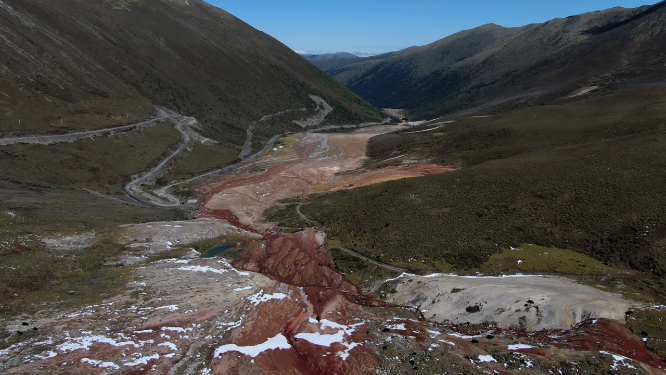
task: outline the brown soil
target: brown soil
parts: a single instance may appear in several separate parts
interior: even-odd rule
[[[647,349],[641,339],[624,326],[615,321],[604,319],[601,319],[583,324],[576,328],[563,334],[554,340],[553,345],[562,348],[569,348],[580,351],[605,351],[627,357],[661,370],[666,371],[666,362],[655,353]]]
[[[227,174],[214,181],[209,181],[198,188],[204,197],[202,208],[197,212],[200,217],[217,217],[227,219],[230,211],[235,216],[233,224],[247,229],[249,225],[260,231],[271,229],[271,225],[264,222],[263,214],[266,209],[275,205],[279,200],[307,195],[316,192],[325,192],[359,187],[391,180],[414,177],[451,171],[453,167],[428,164],[350,172],[362,168],[368,139],[380,134],[396,130],[397,126],[369,127],[355,133],[337,134],[310,133],[295,135],[289,138],[295,145],[276,151],[272,151],[255,162],[232,173]]]
[[[260,273],[285,283],[300,286],[316,286],[332,288],[353,293],[362,294],[361,289],[349,281],[335,269],[334,263],[323,246],[317,243],[315,230],[310,230],[292,234],[271,234],[265,236],[266,242],[260,245],[256,243],[244,251],[243,258],[234,263],[235,267],[246,270]]]

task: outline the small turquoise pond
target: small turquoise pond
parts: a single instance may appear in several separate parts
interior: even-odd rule
[[[223,253],[232,247],[229,245],[219,245],[214,247],[213,247],[204,251],[202,257],[205,258],[211,258]]]

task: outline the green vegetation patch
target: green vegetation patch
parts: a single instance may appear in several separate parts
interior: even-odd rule
[[[570,250],[551,247],[545,247],[534,245],[523,245],[518,248],[508,249],[501,253],[492,255],[489,259],[481,268],[482,272],[489,274],[498,274],[510,270],[517,270],[530,273],[539,272],[549,272],[581,276],[603,276],[615,271],[617,269],[588,256]]]
[[[32,145],[20,144],[0,147],[0,179],[4,179],[42,186],[86,188],[106,193],[122,193],[122,186],[131,176],[144,170],[159,159],[167,150],[169,146],[176,144],[180,141],[180,133],[166,124],[144,129],[140,132],[116,138],[103,137],[51,145]]]
[[[639,272],[618,264],[610,264],[571,250],[533,245],[523,245],[518,248],[507,249],[500,253],[492,255],[480,268],[481,273],[496,275],[516,272],[548,274],[559,274],[567,276],[574,276],[580,281],[598,289],[621,294],[628,298],[647,303],[661,303],[666,302],[666,280],[661,279],[650,273]]]
[[[42,308],[65,308],[84,303],[93,303],[117,293],[123,287],[129,271],[128,267],[110,267],[103,264],[116,260],[124,248],[112,242],[109,237],[117,225],[122,224],[183,219],[184,212],[128,205],[93,195],[78,189],[67,189],[49,188],[0,181],[0,307],[0,315],[9,316],[20,314],[29,314]],[[53,237],[79,235],[85,233],[94,233],[94,240],[86,250],[48,250],[42,242],[42,237]]]
[[[44,105],[43,98],[28,98],[23,104],[13,107],[0,118],[0,132],[10,131],[17,132],[56,132],[60,131],[100,129],[139,122],[150,118],[154,107],[150,100],[135,94],[133,97],[115,96],[111,99],[91,96],[79,102],[61,101],[58,106]],[[17,91],[14,95],[21,95]]]
[[[627,326],[636,334],[647,339],[646,344],[647,347],[662,357],[666,357],[666,308],[662,306],[659,308],[655,308],[642,310],[638,310],[627,316]]]
[[[276,224],[280,227],[282,231],[292,232],[291,233],[299,231],[305,228],[312,227],[312,224],[302,219],[296,211],[296,207],[301,203],[287,203],[284,205],[280,205],[269,208],[264,214],[267,220]]]
[[[61,234],[111,230],[120,224],[139,223],[153,221],[183,220],[185,214],[183,211],[159,209],[148,207],[129,205],[90,194],[78,189],[68,189],[46,188],[21,184],[14,184],[0,181],[0,241],[7,241],[12,243],[19,238],[35,236],[51,236]]]
[[[11,246],[4,246],[0,253],[2,268],[0,275],[0,315],[6,316],[32,314],[40,309],[52,307],[62,308],[97,302],[120,291],[125,285],[130,269],[126,267],[103,266],[105,262],[117,256],[123,251],[124,247],[113,243],[108,236],[103,236],[99,241],[82,251],[73,251],[60,254],[49,251],[36,241],[18,242]]]
[[[197,144],[192,150],[189,156],[176,161],[168,172],[158,180],[158,184],[162,185],[174,181],[183,180],[213,169],[219,168],[232,162],[237,159],[238,149],[216,145],[205,145]]]
[[[350,255],[333,247],[329,253],[334,262],[337,269],[347,277],[350,281],[367,291],[373,291],[375,284],[382,283],[387,279],[399,276],[399,273],[371,264],[364,260]]]
[[[386,136],[370,154],[384,158],[406,153],[419,152],[441,162],[462,164],[463,168],[450,173],[387,182],[353,190],[315,196],[302,210],[307,216],[324,224],[327,232],[341,241],[342,245],[386,262],[408,262],[410,258],[429,261],[445,261],[460,269],[477,268],[502,249],[527,243],[572,250],[604,262],[622,264],[658,275],[666,275],[666,189],[666,175],[661,172],[666,164],[666,88],[630,90],[602,98],[574,103],[515,111],[496,118],[474,118],[457,127],[442,128],[442,136],[411,134]]]
[[[466,167],[494,160],[500,160],[546,150],[593,143],[599,141],[637,134],[653,130],[663,129],[666,110],[666,88],[660,86],[622,91],[605,96],[562,105],[552,105],[521,109],[493,116],[462,118],[433,131],[412,133],[420,128],[404,130],[371,138],[367,154],[376,162],[401,154],[421,153],[436,162],[459,165]]]

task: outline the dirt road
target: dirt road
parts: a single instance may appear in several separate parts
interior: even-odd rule
[[[302,204],[298,204],[295,209],[297,214],[305,221],[310,223],[311,224],[316,228],[321,228],[322,224],[314,220],[309,219],[306,215],[303,214],[301,210]]]
[[[168,152],[162,157],[160,162],[152,168],[144,172],[125,185],[124,190],[131,197],[143,203],[148,203],[162,207],[180,207],[181,203],[180,199],[171,194],[163,194],[158,197],[143,190],[141,185],[155,185],[155,180],[168,171],[172,162],[177,158],[187,152],[187,149],[192,147],[194,143],[188,128],[198,123],[195,118],[179,115],[164,108],[159,108],[159,110],[170,114],[167,119],[181,135],[181,141],[178,147],[171,152]]]
[[[114,127],[95,130],[75,132],[60,134],[39,134],[16,137],[10,137],[0,138],[0,146],[16,144],[22,143],[27,144],[40,144],[47,145],[59,143],[67,143],[82,139],[91,138],[102,136],[115,136],[136,131],[146,127],[156,126],[159,121],[164,121],[168,119],[168,114],[158,110],[155,118],[138,123]]]
[[[171,189],[176,186],[185,184],[222,173],[229,172],[247,165],[251,163],[271,148],[279,138],[290,133],[276,135],[266,142],[263,148],[251,156],[254,128],[261,123],[271,118],[295,111],[308,111],[304,109],[289,109],[273,114],[264,115],[261,119],[250,124],[246,132],[246,140],[242,149],[238,156],[241,161],[216,170],[204,173],[185,180],[146,191],[144,185],[155,186],[155,180],[165,173],[170,168],[171,162],[186,152],[193,142],[193,139],[201,142],[203,137],[191,129],[198,128],[198,122],[194,118],[179,115],[165,108],[160,107],[161,111],[169,113],[169,120],[181,134],[181,143],[177,149],[164,155],[161,162],[156,166],[142,173],[125,186],[125,190],[129,196],[141,202],[167,208],[184,208],[179,198],[171,193]],[[318,112],[314,117],[301,121],[293,121],[302,127],[319,125],[333,109],[321,98],[311,95],[311,99],[317,103]]]
[[[341,247],[337,247],[333,249],[336,249],[342,251],[350,255],[366,261],[371,264],[393,271],[398,272],[404,273],[408,271],[406,269],[391,265],[384,263],[362,255],[353,250]]]

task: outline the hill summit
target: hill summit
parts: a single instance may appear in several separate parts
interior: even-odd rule
[[[662,81],[666,73],[664,49],[666,45],[666,2],[661,2],[655,5],[629,9],[619,7],[513,28],[490,24],[457,33],[425,46],[416,47],[368,58],[309,59],[315,64],[375,106],[390,108],[403,108],[410,111],[410,117],[429,118],[457,113],[461,115],[495,113],[515,108],[549,103],[586,93],[608,91]]]

